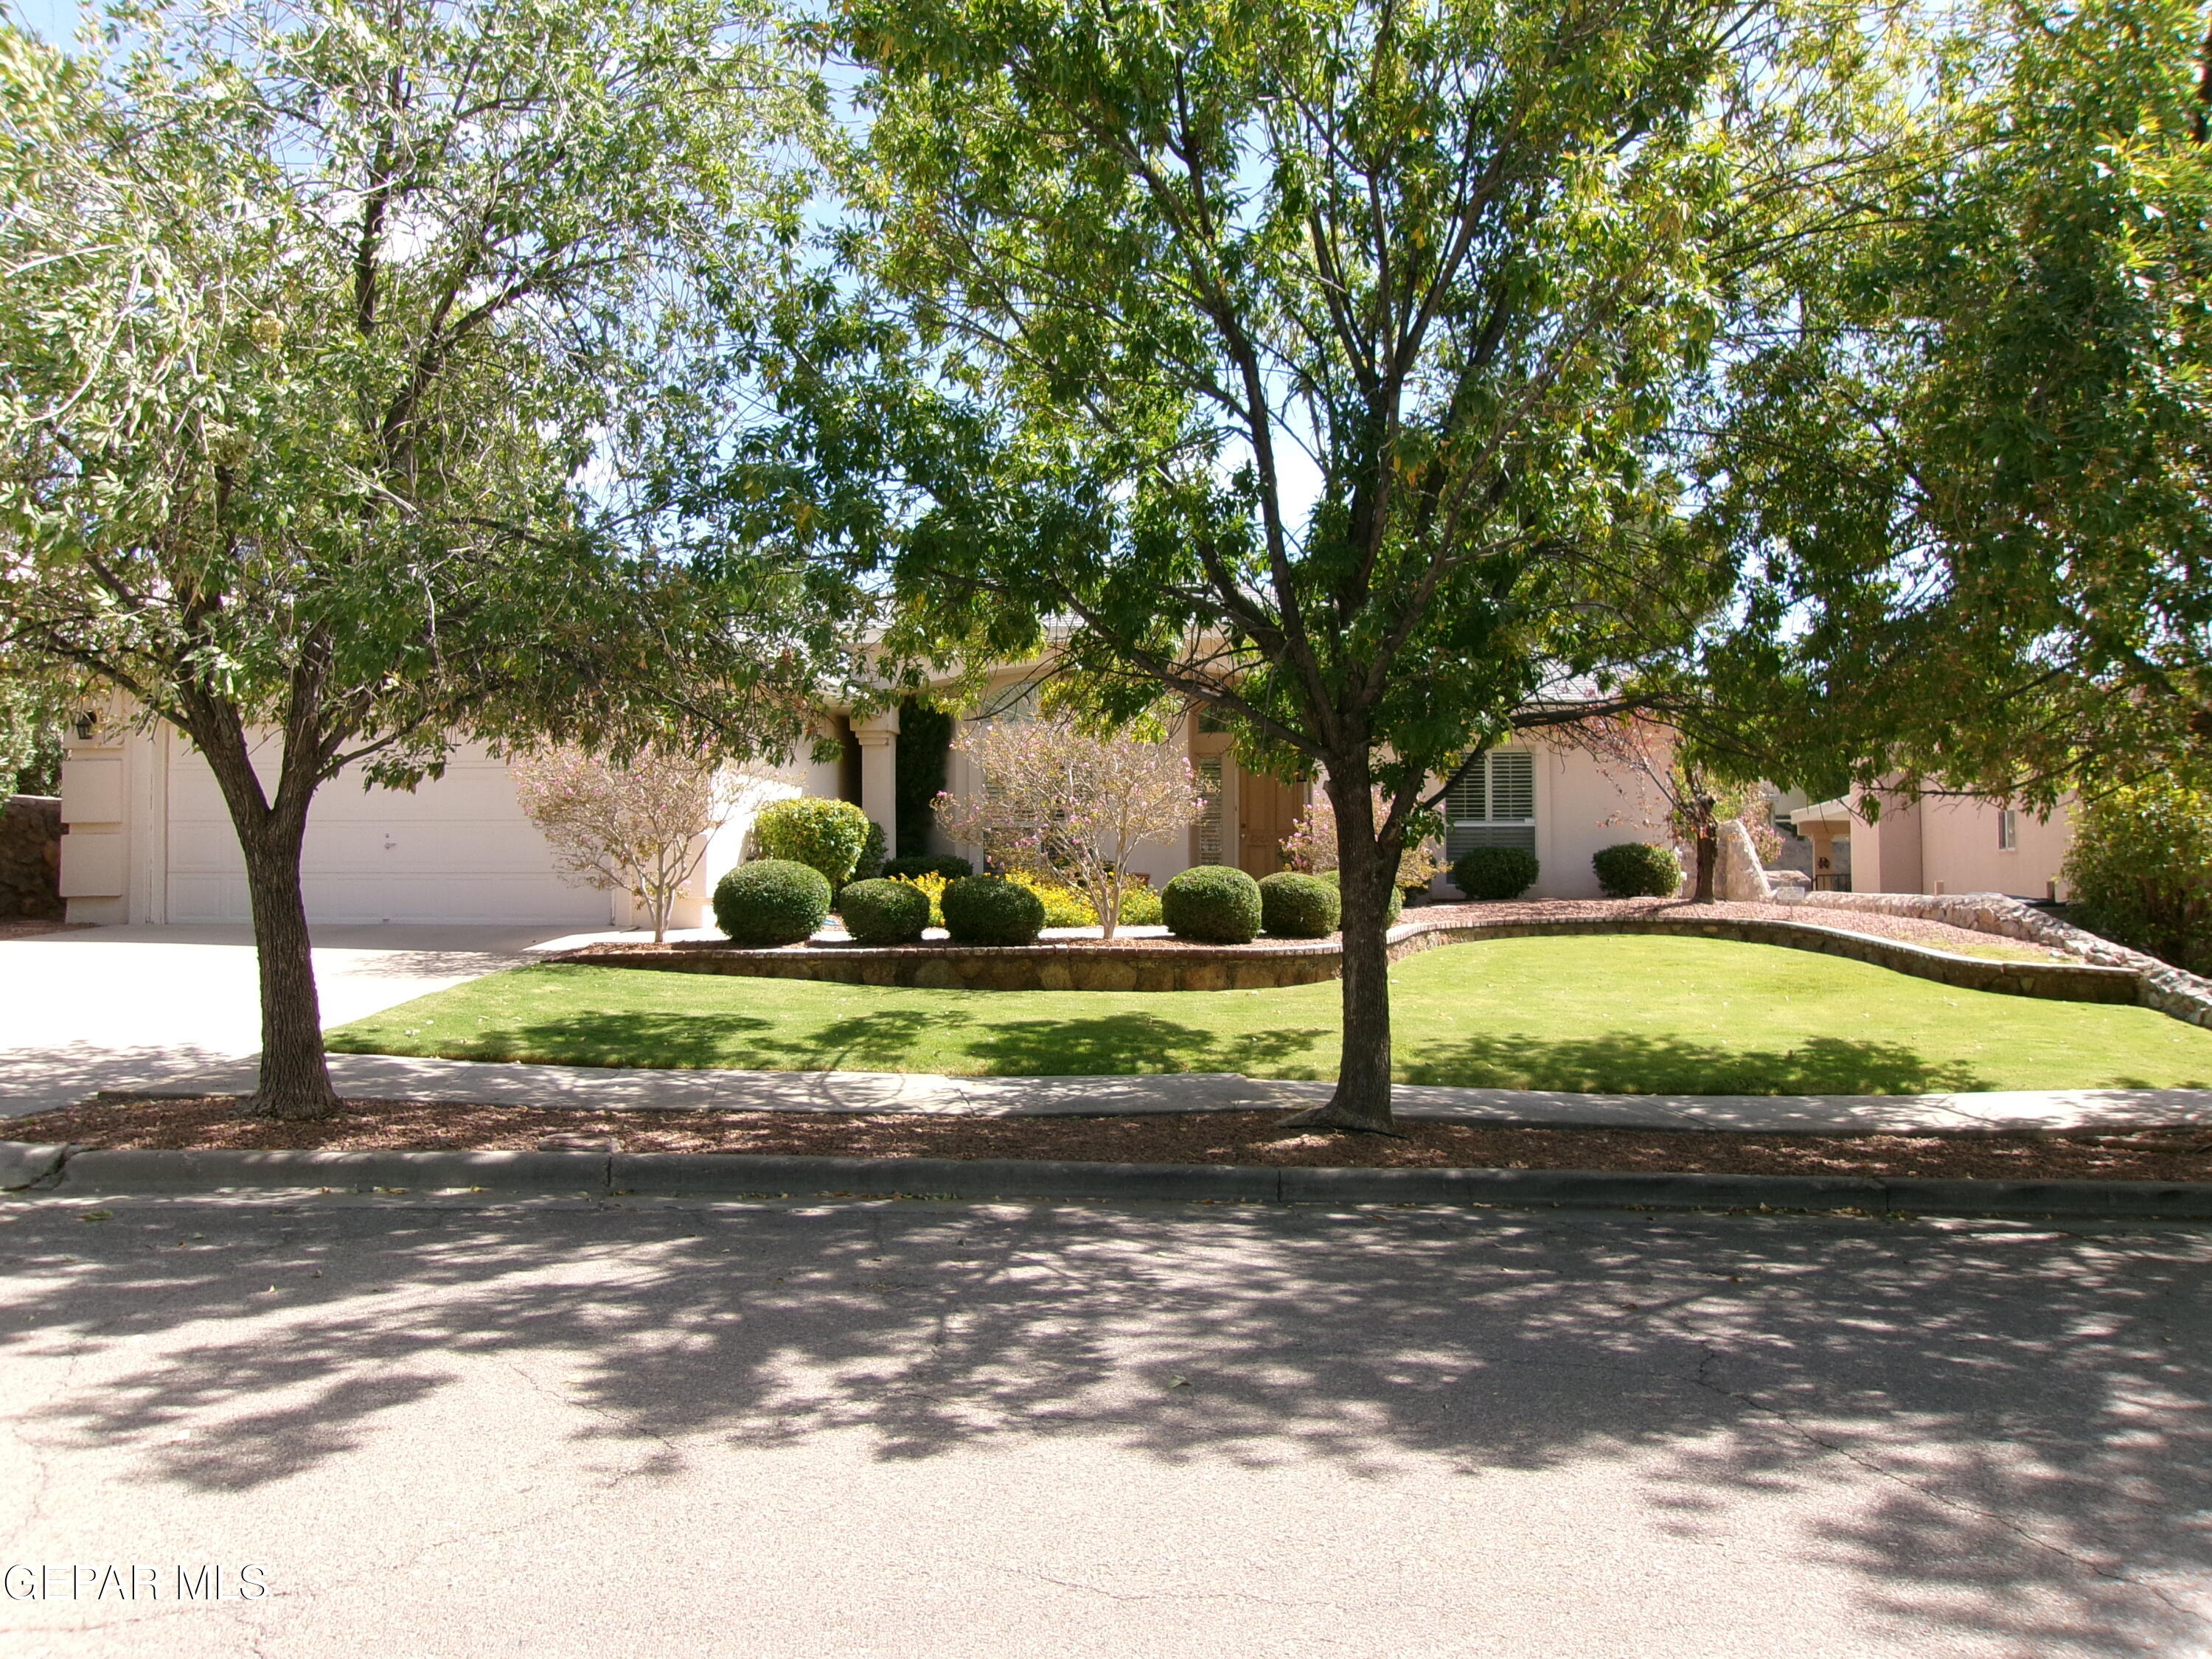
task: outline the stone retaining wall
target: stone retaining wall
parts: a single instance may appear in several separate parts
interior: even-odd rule
[[[62,825],[58,798],[14,794],[7,798],[4,811],[0,811],[0,921],[28,918],[59,920],[65,912],[58,886]]]
[[[1797,901],[1808,907],[1911,916],[2036,944],[2067,952],[2088,963],[2130,973],[2136,983],[2136,1002],[2192,1024],[2212,1027],[2212,981],[2081,929],[2020,900],[2000,894],[1924,895],[1815,891]]]
[[[596,946],[562,954],[561,961],[653,970],[780,977],[891,987],[993,990],[1182,991],[1271,988],[1329,981],[1340,976],[1340,945],[1330,939],[1208,947],[1175,943],[1108,945],[1076,941],[1002,948],[931,945],[885,947],[820,945],[757,951],[711,944],[679,944],[666,947]],[[1611,934],[1675,934],[1765,944],[1844,957],[1962,988],[2071,1000],[2126,1004],[2137,1002],[2139,976],[2133,969],[2080,963],[1987,961],[1796,921],[1656,916],[1483,923],[1413,920],[1391,929],[1389,951],[1393,962],[1434,948],[1502,938]]]

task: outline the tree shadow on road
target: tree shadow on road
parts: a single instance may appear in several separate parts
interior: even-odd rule
[[[1170,1463],[1324,1462],[1350,1477],[1383,1477],[1415,1462],[1471,1472],[1605,1464],[1626,1504],[1656,1505],[1676,1532],[1726,1545],[1737,1513],[1790,1487],[1817,1492],[1824,1520],[1792,1522],[1761,1548],[1855,1571],[1865,1606],[2024,1655],[2177,1653],[2204,1635],[2202,1618],[2156,1587],[2198,1582],[2212,1548],[2191,1517],[2212,1504],[2201,1436],[2212,1395],[2212,1241],[2188,1231],[2100,1237],[1824,1219],[1670,1218],[1401,1211],[866,1204],[552,1210],[254,1206],[234,1245],[174,1249],[178,1224],[152,1206],[112,1200],[114,1218],[90,1225],[60,1204],[25,1205],[9,1233],[18,1266],[0,1296],[40,1315],[0,1328],[0,1364],[58,1344],[120,1366],[101,1386],[61,1392],[19,1425],[49,1448],[132,1448],[145,1479],[198,1490],[249,1491],[323,1464],[482,1358],[560,1379],[561,1398],[589,1414],[584,1435],[674,1464],[733,1443],[765,1449],[860,1431],[884,1460],[931,1460],[969,1447],[1091,1438]]]

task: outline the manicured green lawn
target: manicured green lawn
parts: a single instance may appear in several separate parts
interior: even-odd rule
[[[1693,939],[1594,937],[1503,940],[1429,951],[1393,970],[1398,1076],[1411,1082],[1592,1091],[1898,1093],[1948,1090],[2123,1086],[2212,1086],[2212,1033],[2134,1007],[2061,1003],[1952,989],[1863,963],[1776,947]],[[927,991],[550,964],[495,975],[333,1030],[331,1046],[344,1051],[611,1066],[880,1070],[1018,1075],[1226,1071],[1267,1078],[1331,1077],[1338,1051],[1338,986],[1206,994],[1005,993]]]

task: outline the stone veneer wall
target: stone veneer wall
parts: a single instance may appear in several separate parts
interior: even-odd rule
[[[712,944],[653,947],[593,946],[562,955],[560,961],[667,971],[794,978],[903,988],[1003,990],[1182,991],[1267,988],[1334,980],[1340,974],[1340,949],[1334,939],[1294,943],[1266,941],[1234,947],[1055,943],[1013,947],[806,945],[775,950],[748,950]],[[1413,919],[1390,931],[1392,961],[1434,948],[1501,938],[1605,934],[1674,934],[1772,945],[1849,957],[1962,988],[2080,1001],[2132,1004],[2138,1000],[2138,975],[2130,969],[2081,963],[1988,961],[1796,921],[1651,917],[1474,923]]]
[[[2124,969],[2135,976],[2139,1004],[2192,1024],[2212,1027],[2212,981],[2075,927],[2016,898],[1999,894],[1929,895],[1814,891],[1797,901],[1809,908],[1856,910],[1911,916],[2030,942],[2065,951],[2085,962],[2110,969]]]
[[[65,911],[58,887],[62,825],[59,799],[52,797],[15,795],[7,798],[4,811],[0,811],[0,919],[60,919]]]

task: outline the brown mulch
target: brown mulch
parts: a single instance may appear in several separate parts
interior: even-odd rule
[[[76,1107],[12,1121],[14,1138],[116,1149],[531,1150],[557,1146],[666,1152],[1347,1167],[1464,1167],[1773,1174],[2212,1182],[2212,1127],[2063,1135],[1817,1134],[1492,1127],[1416,1120],[1401,1121],[1406,1139],[1287,1131],[1273,1112],[1005,1118],[654,1110],[561,1110],[384,1100],[349,1100],[342,1116],[308,1124],[240,1117],[234,1096],[179,1098],[105,1094]]]

